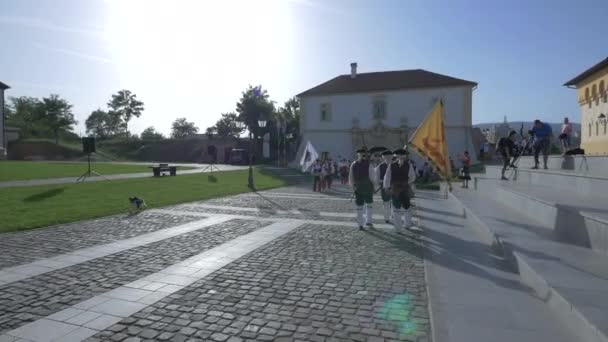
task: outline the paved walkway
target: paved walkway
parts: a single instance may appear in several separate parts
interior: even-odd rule
[[[51,185],[71,183],[75,183],[78,177],[65,177],[61,178],[39,179],[28,180],[6,181],[0,182],[0,188],[29,186],[46,185]],[[149,172],[105,175],[102,175],[106,178],[100,177],[90,177],[86,178],[85,182],[101,181],[109,179],[110,180],[140,178],[147,178],[152,177],[152,171]],[[206,172],[211,172],[211,170],[207,169],[207,165],[201,164],[182,164],[185,166],[195,166],[198,168],[187,170],[177,170],[177,175],[182,175]],[[216,165],[213,171],[227,171],[247,169],[247,166],[221,165]],[[86,163],[83,163],[84,167],[86,167]],[[150,165],[150,163],[145,163],[145,165]]]
[[[381,213],[375,216],[376,229],[360,231],[356,228],[349,191],[341,186],[326,194],[312,193],[308,187],[294,186],[151,210],[132,216],[118,216],[28,231],[0,235],[0,341],[335,341],[430,341],[431,337],[422,249],[418,235],[399,236],[383,222]]]

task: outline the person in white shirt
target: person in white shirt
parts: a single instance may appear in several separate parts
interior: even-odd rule
[[[350,165],[349,184],[353,189],[355,197],[357,220],[360,229],[363,229],[363,226],[373,227],[373,204],[374,187],[373,183],[375,180],[375,171],[368,158],[367,148],[361,148],[356,151],[358,159]]]
[[[313,187],[313,191],[315,192],[319,192],[321,191],[322,183],[322,164],[318,158],[313,164],[311,168],[311,174],[312,174],[314,178]]]
[[[404,219],[405,228],[409,229],[413,227],[412,217],[410,207],[410,195],[411,185],[416,181],[416,175],[408,160],[408,152],[402,148],[393,152],[397,157],[397,162],[392,164],[387,170],[383,180],[383,187],[390,190],[392,195],[392,199],[394,219],[393,224],[397,233],[403,233],[402,215]]]
[[[562,125],[561,132],[559,136],[560,144],[562,150],[562,154],[563,154],[570,149],[571,145],[572,125],[569,121],[568,117],[565,117]]]

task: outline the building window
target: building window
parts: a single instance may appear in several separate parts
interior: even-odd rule
[[[589,123],[589,131],[588,129],[589,137],[593,136],[592,135],[592,123]]]
[[[329,103],[322,103],[320,107],[320,120],[323,122],[327,122],[331,121],[331,107]]]
[[[599,84],[599,91],[600,97],[604,103],[608,102],[608,93],[606,92],[605,83],[603,79]]]
[[[598,85],[594,84],[592,86],[591,96],[593,101],[594,100],[596,103],[597,106],[599,103],[599,98],[597,92],[597,86]]]
[[[588,87],[585,90],[585,100],[589,107],[591,107],[590,91]]]
[[[596,136],[599,136],[599,122],[596,122]]]
[[[377,96],[379,97],[374,97],[372,103],[372,108],[373,118],[377,120],[382,120],[386,119],[386,100],[384,96]]]

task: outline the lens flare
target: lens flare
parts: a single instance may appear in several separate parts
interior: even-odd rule
[[[411,302],[411,297],[407,294],[401,294],[390,298],[392,299],[387,300],[378,312],[379,318],[390,321],[396,326],[398,333],[402,336],[415,334],[417,327],[417,323],[409,316],[413,306]]]

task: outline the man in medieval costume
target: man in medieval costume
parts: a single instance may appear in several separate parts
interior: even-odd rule
[[[387,150],[382,153],[382,162],[377,166],[375,170],[376,178],[376,183],[380,188],[381,197],[383,202],[384,219],[386,223],[390,223],[391,213],[392,215],[391,200],[391,195],[389,189],[383,187],[383,182],[384,178],[388,168],[389,168],[392,163],[393,152]]]
[[[356,216],[359,229],[363,229],[364,226],[373,227],[373,204],[374,186],[373,184],[375,180],[375,171],[368,158],[368,152],[365,148],[357,149],[357,160],[352,163],[350,167],[349,178],[349,183],[353,189],[355,197],[356,211],[357,216]]]
[[[391,191],[394,214],[393,224],[397,233],[403,233],[403,227],[409,229],[413,227],[412,216],[410,205],[410,186],[416,181],[416,175],[414,170],[408,160],[408,152],[402,148],[393,152],[397,158],[397,162],[390,165],[387,170],[383,180],[383,188]]]

